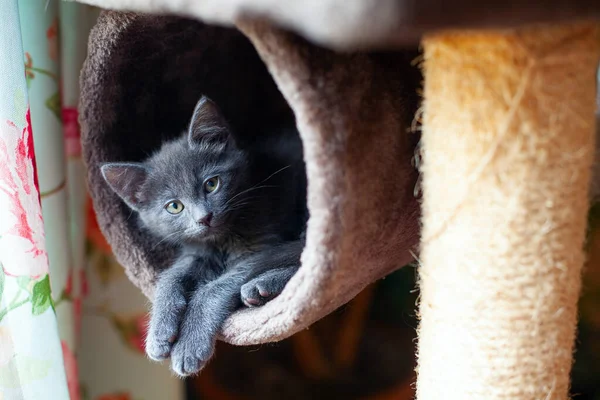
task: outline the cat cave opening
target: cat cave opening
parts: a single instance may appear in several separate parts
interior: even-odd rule
[[[411,248],[418,240],[418,204],[412,192],[418,175],[410,165],[416,138],[406,134],[417,102],[398,95],[400,91],[415,90],[402,84],[402,70],[412,61],[393,55],[338,55],[297,39],[278,41],[280,54],[259,54],[253,42],[243,33],[233,28],[213,26],[181,17],[103,11],[90,37],[88,57],[82,70],[80,114],[83,152],[88,171],[88,183],[99,225],[118,260],[124,267],[130,280],[152,300],[158,274],[172,265],[177,249],[170,243],[158,239],[140,227],[130,208],[106,183],[101,170],[102,164],[114,162],[141,162],[160,149],[163,143],[179,137],[188,129],[195,107],[202,95],[212,99],[231,128],[236,144],[243,148],[268,148],[266,144],[284,140],[298,146],[284,146],[296,155],[304,153],[308,183],[307,203],[310,215],[301,266],[280,295],[262,307],[241,309],[227,320],[220,337],[230,343],[244,345],[280,340],[304,328],[348,301],[367,285],[411,261]]]

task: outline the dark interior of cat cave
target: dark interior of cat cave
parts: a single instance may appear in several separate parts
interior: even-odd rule
[[[153,282],[153,270],[166,267],[173,254],[171,248],[139,230],[133,220],[129,209],[103,184],[97,165],[102,162],[117,161],[141,161],[160,147],[165,140],[179,136],[186,130],[195,105],[201,95],[207,96],[215,102],[230,125],[238,145],[245,146],[294,127],[294,115],[249,40],[236,29],[206,25],[195,20],[169,16],[136,16],[132,19],[126,14],[111,17],[117,21],[122,20],[124,29],[105,33],[117,36],[118,44],[110,49],[110,66],[90,73],[97,74],[95,79],[82,82],[83,92],[93,93],[94,98],[82,106],[84,118],[95,130],[82,138],[89,170],[90,187],[100,223],[117,256],[135,282]],[[90,47],[90,60],[99,57],[98,52],[107,50]],[[101,88],[89,88],[101,84]],[[148,296],[147,288],[141,285]]]

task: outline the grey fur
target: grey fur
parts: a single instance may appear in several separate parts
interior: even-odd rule
[[[172,369],[181,376],[193,374],[201,370],[213,354],[217,334],[226,318],[244,303],[251,306],[262,305],[277,295],[297,270],[304,245],[303,235],[307,218],[305,173],[300,142],[296,132],[282,132],[281,136],[260,142],[258,146],[239,147],[215,104],[203,96],[197,105],[187,134],[176,140],[163,144],[160,150],[142,163],[109,163],[102,165],[102,174],[109,185],[135,213],[142,229],[146,229],[162,241],[178,247],[179,255],[174,264],[160,275],[157,283],[146,348],[147,355],[156,361],[171,357]],[[221,180],[216,191],[209,193],[204,187],[206,180],[216,176]],[[177,215],[167,212],[165,206],[175,200],[180,201],[184,207]]]
[[[299,240],[286,242],[276,246],[271,247],[250,257],[245,262],[252,266],[253,271],[260,271],[260,274],[243,285],[241,289],[241,294],[242,300],[246,306],[251,307],[261,306],[276,297],[283,289],[285,285],[296,272],[299,266],[299,256],[302,252],[305,242],[304,238],[300,238]]]

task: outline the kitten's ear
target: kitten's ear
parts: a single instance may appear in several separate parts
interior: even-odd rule
[[[101,166],[102,175],[107,183],[118,196],[122,198],[125,203],[134,210],[138,210],[140,205],[144,200],[141,188],[148,176],[148,171],[146,167],[138,163],[106,163]]]
[[[215,103],[205,96],[202,96],[195,107],[188,133],[188,139],[190,146],[203,142],[226,143],[230,138],[230,129],[226,121]]]

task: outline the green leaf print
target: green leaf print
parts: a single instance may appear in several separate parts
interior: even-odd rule
[[[24,91],[19,87],[15,92],[13,101],[14,105],[14,111],[11,119],[18,127],[22,127],[26,126],[27,122],[25,118],[26,113],[28,105],[26,101],[25,95]]]
[[[57,92],[51,96],[46,100],[45,104],[48,109],[52,111],[59,120],[60,121],[62,120],[61,113],[61,107],[60,96],[58,92]]]
[[[29,52],[25,52],[25,68],[26,78],[28,89],[30,83],[35,77],[37,73],[47,76],[57,82],[59,81],[58,76],[52,72],[48,70],[42,68],[38,68],[33,66],[33,60]]]
[[[32,315],[41,315],[50,307],[54,308],[53,302],[51,296],[51,291],[50,284],[49,275],[46,275],[44,279],[36,283],[33,288],[31,297],[32,309]]]
[[[31,287],[30,288],[31,278],[27,276],[20,276],[22,277],[17,277],[17,284],[20,288],[25,290],[30,293]]]
[[[16,355],[7,365],[0,367],[0,387],[9,388],[19,388],[33,381],[42,379],[46,377],[50,371],[51,363],[49,360],[43,360],[31,358],[23,355]]]

